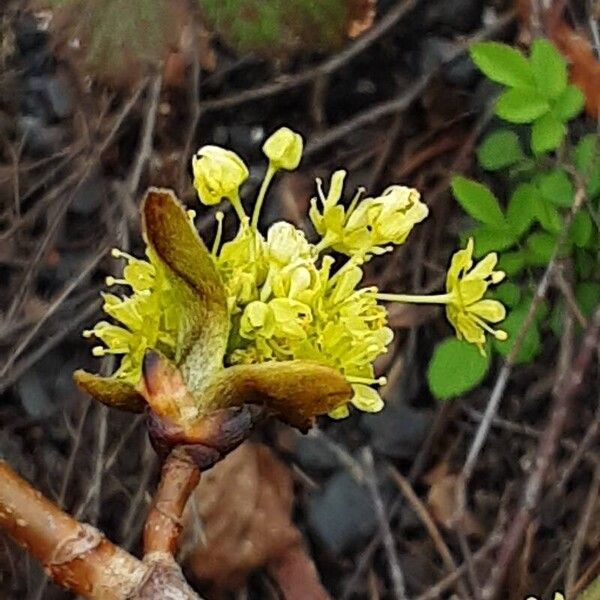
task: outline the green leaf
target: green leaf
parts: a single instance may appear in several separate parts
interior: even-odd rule
[[[510,308],[514,307],[521,301],[521,291],[518,285],[507,281],[496,287],[491,297],[495,298]]]
[[[597,265],[596,261],[590,253],[578,248],[575,252],[575,264],[577,276],[580,279],[586,279],[590,277],[594,271],[594,269]]]
[[[579,115],[583,108],[585,103],[585,98],[580,89],[573,85],[568,85],[556,99],[553,105],[552,110],[558,119],[564,122],[566,122],[573,119]]]
[[[512,229],[507,226],[497,228],[485,225],[483,225],[472,230],[469,235],[473,237],[475,246],[475,256],[479,258],[492,251],[501,251],[511,247],[518,241]]]
[[[592,240],[592,236],[594,228],[593,222],[587,210],[582,209],[574,216],[569,233],[570,239],[574,244],[576,246],[580,248],[587,248]]]
[[[502,323],[502,329],[508,333],[508,339],[505,341],[494,340],[494,346],[501,355],[506,356],[509,354],[521,330],[529,308],[528,304],[523,304],[510,312],[507,317]],[[536,320],[534,320],[529,327],[515,361],[518,364],[531,362],[539,353],[541,349],[540,338]]]
[[[518,137],[515,132],[504,129],[493,132],[484,138],[477,152],[480,165],[487,170],[493,171],[505,168],[510,166],[521,160],[524,156]]]
[[[567,85],[567,65],[565,60],[553,44],[545,39],[538,39],[533,42],[530,58],[530,64],[531,64],[538,91],[543,95],[547,97],[554,98],[558,97],[565,89]]]
[[[465,211],[473,218],[485,224],[490,225],[501,226],[505,224],[505,219],[497,199],[489,188],[473,180],[460,176],[454,176],[451,183],[454,196]]]
[[[542,197],[541,192],[538,191],[537,195],[533,197],[535,205],[535,214],[538,221],[544,229],[550,233],[558,233],[562,229],[563,221],[556,207]]]
[[[573,201],[574,191],[573,185],[571,179],[564,170],[556,169],[540,176],[537,181],[543,198],[555,205],[560,207],[567,208],[571,206]]]
[[[595,198],[600,192],[600,162],[599,158],[600,150],[600,146],[598,142],[598,136],[595,134],[588,134],[582,138],[575,148],[575,163],[578,170],[587,182],[587,193],[590,198]]]
[[[497,101],[495,109],[496,114],[501,118],[507,121],[518,124],[531,123],[549,111],[550,105],[546,99],[533,90],[521,88],[509,89],[502,94]]]
[[[509,45],[496,42],[479,42],[471,45],[470,54],[473,61],[482,72],[490,79],[498,83],[513,87],[531,87],[535,82],[531,66],[523,54]]]
[[[600,303],[600,284],[595,282],[582,282],[577,285],[575,291],[575,296],[579,307],[584,316],[588,318],[592,316],[596,308]]]
[[[566,134],[566,125],[549,111],[535,121],[532,128],[531,145],[533,152],[538,155],[555,150],[560,147]]]
[[[536,216],[536,204],[535,197],[539,194],[535,186],[529,183],[525,183],[518,186],[512,194],[508,204],[506,217],[507,221],[517,237],[521,237],[530,227]]]
[[[446,400],[456,397],[477,387],[483,380],[489,368],[490,363],[489,356],[482,356],[475,346],[466,342],[452,338],[448,338],[437,345],[429,365],[427,373],[428,384],[433,395],[439,400]]]
[[[552,257],[556,243],[556,237],[548,233],[542,232],[535,232],[527,240],[527,247],[529,251],[529,263],[538,266],[547,265]]]
[[[503,253],[499,258],[498,269],[506,272],[507,276],[513,276],[518,274],[524,269],[526,261],[522,252],[518,251],[514,252]]]

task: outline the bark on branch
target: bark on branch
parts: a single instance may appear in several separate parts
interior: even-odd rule
[[[80,523],[62,511],[15,473],[4,461],[0,461],[0,527],[42,563],[46,571],[57,584],[91,600],[157,600],[167,598],[174,600],[200,600],[187,584],[171,554],[160,551],[151,552],[142,562],[109,541],[95,527]]]

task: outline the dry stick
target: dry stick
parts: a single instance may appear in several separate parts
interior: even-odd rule
[[[428,533],[447,570],[451,573],[458,568],[447,545],[434,521],[426,507],[417,495],[409,481],[404,477],[400,473],[394,466],[388,464],[389,473],[392,479],[396,484],[410,505],[417,516],[421,521]],[[469,594],[460,577],[457,582],[458,591],[462,598],[468,598]]]
[[[394,541],[389,523],[389,519],[386,513],[383,501],[379,492],[373,456],[371,449],[367,445],[362,452],[362,461],[365,467],[363,470],[367,486],[371,495],[376,513],[379,523],[390,571],[391,578],[394,590],[394,598],[401,600],[406,600],[407,598],[404,576],[401,569]]]
[[[527,482],[519,508],[509,527],[499,551],[495,565],[491,572],[489,580],[482,593],[483,600],[493,600],[498,593],[508,569],[522,539],[523,534],[530,521],[541,496],[545,477],[555,452],[574,400],[581,389],[584,377],[593,356],[596,351],[600,336],[600,306],[595,312],[591,323],[586,332],[578,354],[573,363],[569,377],[555,393],[549,422],[539,443],[534,470]]]
[[[417,597],[415,600],[439,600],[445,592],[453,586],[467,571],[467,565],[463,563],[452,572],[446,576],[424,593]],[[498,535],[493,535],[487,538],[486,543],[473,554],[473,562],[476,564],[482,560],[499,544],[500,540]]]
[[[148,568],[141,562],[111,543],[95,528],[77,522],[44,497],[16,474],[5,462],[0,461],[0,526],[32,555],[42,562],[47,573],[60,585],[86,598],[102,600],[121,600],[131,596],[146,576]]]
[[[187,500],[198,483],[201,475],[199,469],[183,448],[177,446],[169,455],[163,464],[160,482],[144,527],[144,556],[154,553],[167,553],[173,556],[177,549],[177,543],[182,526],[181,519]]]
[[[525,319],[512,347],[501,369],[493,389],[483,417],[470,448],[459,478],[458,493],[460,494],[459,503],[460,509],[463,514],[466,506],[466,487],[471,478],[478,459],[486,440],[494,418],[496,414],[514,364],[537,311],[545,297],[552,278],[559,252],[566,240],[572,219],[581,206],[585,198],[585,187],[579,187],[575,196],[572,208],[565,222],[545,271],[539,283]]]
[[[417,98],[422,94],[429,84],[445,66],[463,54],[473,42],[488,38],[501,30],[514,19],[515,11],[511,10],[501,16],[496,23],[489,27],[481,30],[467,40],[458,48],[452,51],[448,57],[438,66],[416,80],[405,93],[393,99],[381,103],[356,115],[351,119],[332,128],[323,134],[312,138],[306,146],[303,156],[307,157],[338,141],[357,129],[370,124],[388,115],[396,113],[405,109]]]
[[[78,328],[100,310],[101,300],[94,300],[78,315],[67,323],[37,348],[27,353],[23,360],[17,363],[4,379],[0,379],[0,393],[14,383],[30,368],[48,352],[58,344],[67,335],[73,330]]]
[[[153,145],[152,143],[162,86],[162,76],[155,76],[152,80],[149,87],[149,95],[142,128],[142,134],[136,157],[127,182],[127,190],[131,197],[136,193],[141,177],[144,168],[151,156]]]
[[[50,305],[41,318],[36,321],[33,325],[21,339],[16,347],[12,351],[10,356],[0,371],[0,380],[5,377],[16,361],[41,328],[46,322],[63,304],[70,295],[96,266],[105,255],[110,245],[105,243],[93,257],[62,291]]]
[[[600,465],[595,469],[593,478],[577,530],[576,536],[573,543],[566,574],[565,593],[568,598],[574,597],[574,590],[582,552],[597,503],[600,489]]]
[[[237,94],[211,100],[207,100],[199,104],[199,109],[203,112],[211,110],[229,108],[248,102],[268,97],[307,83],[321,76],[331,74],[368,48],[382,36],[392,29],[399,21],[418,5],[420,0],[404,0],[388,11],[379,22],[363,35],[358,38],[344,50],[334,55],[315,67],[310,68],[294,75],[281,76],[280,81],[270,83],[243,91]]]

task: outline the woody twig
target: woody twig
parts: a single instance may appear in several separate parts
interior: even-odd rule
[[[80,523],[62,511],[20,477],[4,461],[0,463],[0,526],[18,543],[42,563],[46,571],[57,584],[85,598],[92,600],[156,600],[167,597],[179,600],[200,600],[186,583],[178,566],[173,559],[163,553],[142,562],[111,542],[97,529],[89,525]]]

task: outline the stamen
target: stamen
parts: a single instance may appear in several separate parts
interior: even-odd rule
[[[105,280],[106,285],[109,287],[116,285],[129,285],[129,284],[126,280],[122,279],[117,279],[111,276],[106,276]]]
[[[92,330],[84,330],[82,334],[83,337],[87,339],[87,338],[91,338],[96,333]]]
[[[190,220],[193,225],[197,214],[196,211],[192,209],[188,209],[186,212],[188,217]]]
[[[215,256],[217,255],[220,245],[222,237],[223,225],[224,213],[221,211],[216,211],[215,218],[217,222],[217,230],[213,244],[211,252],[212,255]]]
[[[115,258],[124,258],[131,262],[139,261],[140,259],[137,258],[126,252],[125,252],[118,248],[115,248],[111,249],[111,255]]]
[[[503,271],[495,271],[491,273],[491,281],[494,285],[495,284],[499,283],[505,279],[506,273]]]
[[[357,190],[355,196],[353,197],[347,210],[346,221],[347,222],[350,216],[354,211],[359,200],[362,194],[366,192],[366,188],[361,186]]]
[[[101,346],[96,346],[92,348],[92,355],[96,357],[101,357],[105,356],[107,353],[107,349]]]

